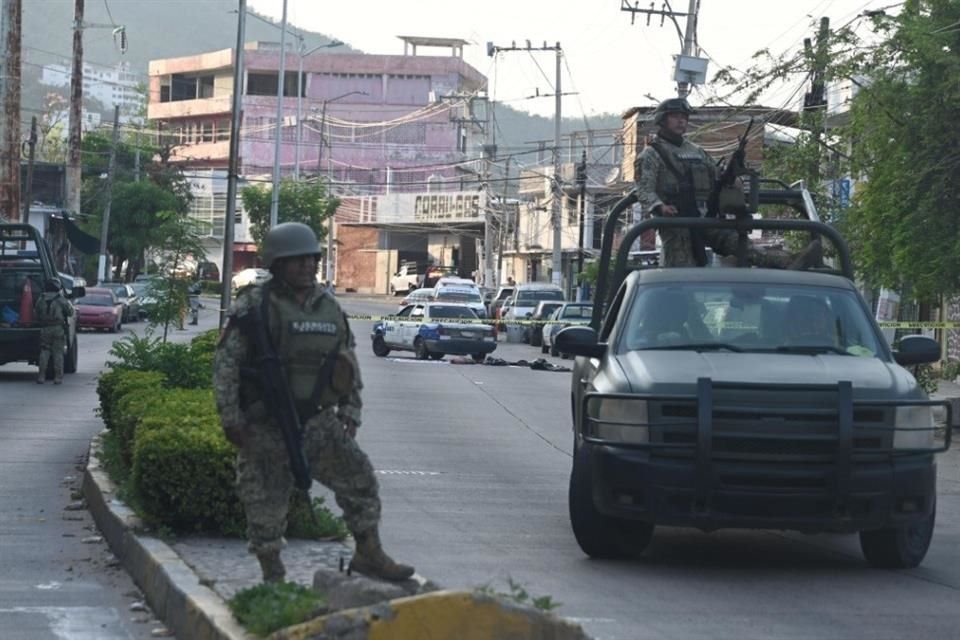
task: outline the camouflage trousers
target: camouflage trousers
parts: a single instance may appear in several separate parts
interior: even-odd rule
[[[44,378],[51,358],[54,372],[54,380],[63,379],[64,369],[65,332],[63,326],[47,326],[40,329],[40,352],[38,358],[38,378]]]
[[[685,229],[659,229],[662,244],[661,251],[661,266],[668,267],[697,267],[689,230]],[[737,255],[738,236],[735,231],[724,229],[706,229],[702,231],[705,245],[721,256],[733,256]],[[747,245],[747,259],[752,266],[781,266],[772,259],[768,259],[764,254],[756,249],[748,238]]]
[[[332,490],[348,527],[354,533],[368,530],[379,523],[381,507],[378,485],[371,462],[353,438],[349,437],[333,409],[328,409],[309,419],[304,426],[303,447],[310,466],[312,477]],[[245,510],[249,548],[252,553],[264,553],[282,549],[285,544],[283,536],[286,529],[288,506],[293,485],[288,456],[281,434],[273,424],[263,424],[255,428],[239,451],[237,462],[237,491]]]

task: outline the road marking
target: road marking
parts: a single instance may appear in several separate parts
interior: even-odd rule
[[[449,365],[450,361],[440,360],[420,360],[413,358],[387,358],[388,361],[400,363],[423,365]]]
[[[35,588],[39,590],[59,590],[62,585],[61,583],[54,581],[49,583],[36,585]]]
[[[414,470],[376,470],[376,473],[383,475],[402,475],[425,476],[436,476],[441,475],[439,472]]]
[[[0,614],[14,614],[43,615],[49,620],[51,632],[60,640],[129,640],[129,635],[120,628],[121,621],[115,609],[103,607],[14,607],[0,610]]]

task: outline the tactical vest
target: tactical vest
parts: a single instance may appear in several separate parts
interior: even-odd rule
[[[61,326],[64,322],[66,315],[64,307],[64,301],[59,293],[53,293],[45,292],[36,304],[37,323],[43,326]]]
[[[677,205],[681,188],[681,184],[678,172],[682,175],[689,175],[694,187],[695,197],[698,202],[705,203],[713,190],[710,168],[707,163],[707,159],[702,152],[691,144],[686,142],[679,147],[662,141],[659,146],[666,158],[661,155],[663,162],[668,165],[664,170],[658,173],[657,192],[666,203]]]
[[[337,355],[346,342],[347,328],[342,312],[334,300],[326,294],[316,299],[305,309],[293,297],[271,294],[271,286],[263,286],[261,296],[269,296],[269,304],[262,304],[263,300],[258,301],[261,311],[267,317],[270,339],[284,369],[299,412],[302,419],[314,414],[318,408],[337,404],[341,395],[332,386],[334,370],[338,360]],[[257,382],[243,381],[242,386],[244,405],[248,407],[263,398]],[[251,365],[256,366],[255,355],[251,354]]]

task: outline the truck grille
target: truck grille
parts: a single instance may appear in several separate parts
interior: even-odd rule
[[[840,416],[838,393],[823,389],[790,391],[781,388],[773,391],[749,389],[749,406],[744,403],[744,389],[719,387],[714,389],[712,417],[712,452],[715,459],[812,462],[832,460],[837,451]],[[692,448],[697,442],[697,403],[692,400],[666,400],[650,402],[651,441],[669,445],[679,445],[676,449],[669,447],[658,449],[658,455],[675,456],[693,456]],[[853,413],[853,449],[855,453],[881,452],[892,445],[892,431],[882,427],[892,427],[894,409],[859,407]]]

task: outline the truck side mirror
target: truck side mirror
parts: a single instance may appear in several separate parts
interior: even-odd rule
[[[926,336],[912,335],[903,337],[899,342],[897,350],[893,353],[895,361],[902,366],[925,364],[939,360],[941,355],[940,343]]]

